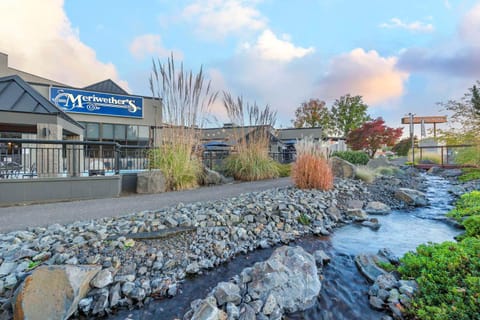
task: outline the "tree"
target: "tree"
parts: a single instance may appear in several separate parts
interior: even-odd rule
[[[393,146],[403,133],[403,128],[393,128],[386,126],[384,120],[380,117],[374,120],[366,122],[360,127],[351,131],[347,137],[346,143],[354,150],[362,150],[366,151],[370,158],[373,158],[377,150],[384,145]]]
[[[331,109],[332,120],[334,127],[334,133],[343,137],[346,137],[353,130],[360,127],[364,122],[372,120],[370,116],[366,112],[368,107],[362,100],[362,96],[351,96],[348,94],[341,97],[335,101]]]
[[[470,100],[472,105],[473,110],[477,117],[480,117],[480,92],[479,88],[475,85],[473,87],[468,90],[470,90],[471,98]]]
[[[300,107],[297,108],[295,112],[295,120],[293,120],[294,127],[298,128],[307,127],[321,127],[325,130],[329,130],[331,126],[331,118],[330,113],[326,105],[325,101],[317,99],[311,99],[307,102],[303,102]]]

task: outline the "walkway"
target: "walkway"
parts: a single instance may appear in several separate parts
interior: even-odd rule
[[[31,227],[45,226],[57,223],[62,224],[105,217],[113,217],[146,210],[154,210],[174,205],[178,203],[191,203],[201,201],[219,200],[236,196],[244,193],[260,191],[267,189],[292,185],[290,177],[277,179],[252,182],[247,182],[200,188],[193,190],[144,195],[133,195],[117,198],[87,200],[30,205],[24,206],[0,207],[0,234],[15,230],[21,230]]]

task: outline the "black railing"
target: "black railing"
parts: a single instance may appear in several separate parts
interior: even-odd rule
[[[52,177],[91,176],[95,175],[118,174],[122,171],[133,170],[133,171],[144,170],[148,168],[147,146],[138,146],[122,145],[112,142],[62,140],[44,140],[10,139],[0,138],[0,178]]]
[[[207,168],[215,170],[222,170],[223,160],[231,154],[236,153],[233,151],[224,151],[226,150],[216,151],[208,150],[203,152],[203,163]],[[269,156],[276,161],[280,163],[290,163],[295,161],[296,155],[296,151],[285,151],[283,152],[269,152]]]

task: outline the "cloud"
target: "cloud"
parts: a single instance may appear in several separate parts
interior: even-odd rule
[[[429,33],[434,31],[434,27],[432,24],[419,21],[410,22],[410,23],[404,22],[400,19],[398,18],[391,18],[389,22],[380,24],[381,29],[382,28],[390,28],[388,29],[398,28],[408,30],[414,32],[420,32]]]
[[[173,52],[174,57],[178,59],[183,59],[183,53],[177,50],[172,51],[165,49],[162,44],[160,35],[150,34],[145,34],[134,38],[129,47],[130,53],[137,59],[142,59],[147,56],[152,57],[150,56],[166,57],[170,56],[170,53]]]
[[[475,6],[468,12],[466,13],[461,22],[459,28],[459,33],[462,39],[467,42],[471,44],[471,45],[480,46],[480,3]]]
[[[264,29],[267,23],[267,19],[255,8],[255,4],[259,1],[251,0],[196,0],[194,3],[186,7],[181,14],[183,18],[196,24],[195,30],[199,33],[209,38],[223,38],[231,34],[238,34],[250,31],[256,31]]]
[[[381,57],[376,51],[372,50],[367,52],[361,48],[357,48],[348,53],[334,57],[331,62],[326,75],[321,78],[318,90],[320,96],[339,97],[345,94],[349,93],[353,95],[361,95],[366,103],[372,105],[383,103],[402,96],[405,91],[404,85],[409,76],[407,72],[397,69],[396,65],[397,61],[397,57]]]
[[[263,59],[267,60],[284,62],[288,62],[294,59],[303,57],[314,52],[314,48],[312,47],[307,48],[297,47],[290,41],[288,35],[284,35],[283,39],[279,39],[272,31],[267,29],[259,36],[253,47],[247,43],[244,45],[244,49],[253,51],[256,54]]]
[[[0,47],[3,52],[8,54],[10,65],[21,70],[75,86],[85,86],[105,79],[110,78],[126,89],[129,85],[124,81],[120,80],[117,70],[113,64],[99,61],[94,50],[80,40],[79,31],[73,28],[65,13],[62,0],[39,1],[35,0],[2,0],[0,4],[0,12],[9,14],[3,14],[0,20]]]
[[[449,0],[444,0],[444,4],[445,8],[450,9],[452,8],[451,3],[450,4]]]

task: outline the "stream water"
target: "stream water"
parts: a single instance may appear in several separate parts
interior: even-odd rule
[[[384,314],[370,308],[367,295],[369,284],[358,271],[353,260],[357,253],[376,253],[379,249],[387,247],[399,256],[414,249],[420,244],[428,242],[440,242],[453,239],[460,231],[444,221],[445,215],[451,208],[452,197],[448,192],[449,182],[436,176],[426,175],[425,178],[428,185],[427,196],[431,205],[409,211],[395,211],[389,215],[377,217],[381,226],[377,231],[354,224],[337,229],[331,237],[308,237],[297,241],[290,245],[299,245],[311,253],[322,248],[333,260],[323,270],[322,289],[315,306],[306,311],[288,315],[286,319],[294,320],[307,319],[313,320],[340,319],[380,319]],[[142,310],[123,311],[111,316],[110,319],[134,319],[138,320],[157,319],[181,319],[188,309],[191,301],[205,297],[218,282],[227,281],[246,267],[267,259],[275,248],[257,251],[237,257],[232,261],[185,282],[181,286],[181,291],[175,298],[155,301],[147,305]]]

